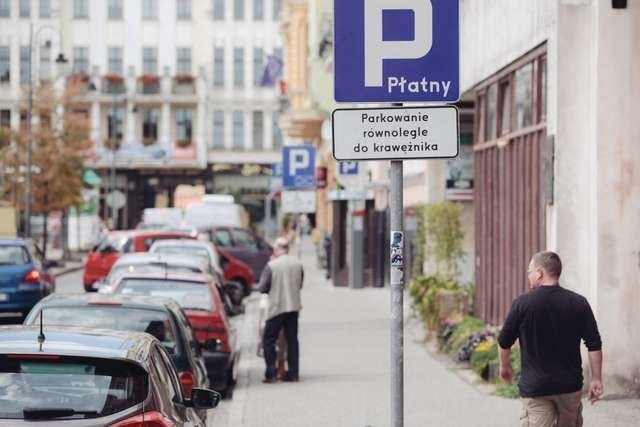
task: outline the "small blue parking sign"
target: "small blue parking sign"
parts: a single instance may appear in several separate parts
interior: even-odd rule
[[[307,189],[316,187],[315,154],[315,146],[304,145],[302,146],[285,146],[282,151],[283,155],[283,159],[282,163],[283,169],[282,173],[283,187],[289,189]]]
[[[335,99],[339,102],[456,102],[459,98],[459,0],[334,0],[335,76]]]
[[[353,161],[347,161],[343,162],[339,162],[339,174],[342,175],[358,175],[359,170],[358,163],[359,162]]]

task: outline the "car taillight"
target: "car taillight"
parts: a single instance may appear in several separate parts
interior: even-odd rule
[[[24,276],[23,281],[24,283],[33,284],[38,284],[40,280],[40,272],[37,270],[34,270],[30,271]]]
[[[205,342],[210,339],[219,339],[222,344],[220,350],[222,352],[230,352],[229,337],[227,329],[224,323],[219,320],[213,322],[211,327],[207,328],[207,332]]]
[[[169,420],[161,413],[156,411],[146,412],[143,414],[123,420],[117,423],[112,425],[111,427],[174,427],[174,424]]]
[[[186,371],[179,373],[179,379],[182,387],[183,395],[187,398],[191,398],[192,391],[195,385],[195,378],[193,373]]]

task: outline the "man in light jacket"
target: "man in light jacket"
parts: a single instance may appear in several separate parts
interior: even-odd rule
[[[264,383],[273,383],[277,381],[276,377],[277,371],[276,365],[277,355],[275,347],[280,331],[284,329],[287,345],[287,355],[288,371],[282,381],[298,381],[299,375],[298,315],[301,308],[301,292],[304,276],[303,266],[297,259],[289,254],[289,241],[284,238],[277,238],[274,247],[274,258],[265,267],[261,276],[259,286],[260,292],[267,294],[269,301],[263,338],[263,348],[266,367]]]

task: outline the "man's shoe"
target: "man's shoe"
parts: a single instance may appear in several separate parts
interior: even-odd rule
[[[286,375],[283,379],[282,381],[285,382],[297,382],[299,381],[299,377],[296,375]]]
[[[264,378],[262,381],[262,383],[269,384],[276,383],[277,381],[277,379],[275,378]]]

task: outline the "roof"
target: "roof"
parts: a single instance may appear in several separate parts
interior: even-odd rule
[[[209,275],[205,274],[189,273],[188,274],[182,273],[150,273],[135,272],[131,273],[125,273],[119,276],[117,280],[118,284],[123,280],[128,279],[138,279],[161,280],[182,281],[200,283],[209,283],[213,281],[213,278]]]
[[[92,328],[52,326],[47,326],[45,321],[43,329],[45,337],[41,351],[37,338],[39,334],[39,326],[0,326],[0,354],[27,354],[77,356],[130,360],[147,367],[149,362],[149,350],[155,339],[150,334],[125,331],[104,330]]]
[[[126,236],[130,237],[137,236],[142,236],[142,237],[158,235],[169,236],[174,236],[177,238],[194,239],[193,235],[187,232],[183,231],[177,231],[157,229],[150,229],[146,230],[142,229],[135,229],[133,230],[121,230],[111,231],[107,234],[110,236]]]
[[[105,294],[91,293],[63,294],[53,293],[39,302],[36,307],[68,307],[98,305],[117,305],[124,308],[149,309],[160,309],[164,311],[167,309],[174,311],[181,311],[180,307],[173,299],[165,297],[130,294]]]
[[[200,247],[215,250],[214,246],[211,242],[199,240],[179,239],[161,239],[163,240],[158,240],[153,243],[152,247],[163,246],[185,246]]]
[[[124,254],[118,259],[114,265],[131,264],[166,263],[170,265],[175,265],[194,266],[199,267],[206,266],[207,262],[199,257],[194,257],[189,255],[153,253],[145,252],[140,252],[136,253],[128,253]]]

